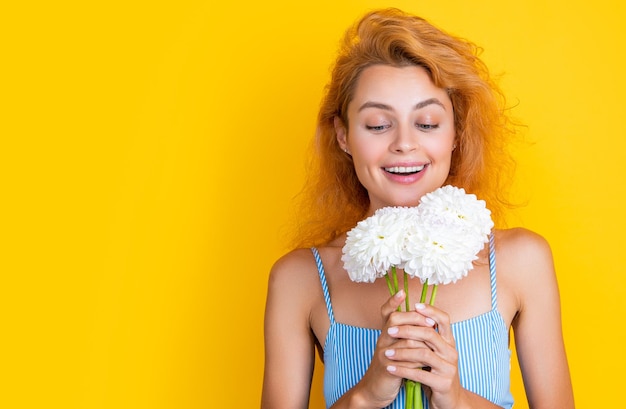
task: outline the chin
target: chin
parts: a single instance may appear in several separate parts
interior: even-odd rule
[[[420,203],[420,201],[418,199],[417,201],[413,200],[412,201],[408,201],[402,204],[401,204],[397,206],[406,207],[415,207],[419,205]]]
[[[411,198],[402,199],[402,200],[393,201],[394,204],[389,206],[404,207],[415,207],[419,205],[420,201],[420,198],[416,199],[415,197],[411,197]]]

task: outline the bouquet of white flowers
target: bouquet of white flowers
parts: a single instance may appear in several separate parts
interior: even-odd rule
[[[418,277],[423,284],[420,302],[425,303],[428,287],[433,285],[429,302],[431,306],[435,301],[438,285],[452,283],[466,276],[473,267],[473,261],[477,259],[477,254],[488,240],[493,224],[490,211],[486,207],[485,202],[459,188],[451,186],[444,186],[422,197],[417,207],[387,207],[377,210],[374,215],[360,222],[349,232],[343,250],[342,261],[351,279],[356,282],[373,282],[378,278],[384,277],[392,295],[399,291],[397,269],[404,270],[405,310],[409,310],[408,278]],[[422,408],[421,384],[411,381],[406,381],[406,409]]]

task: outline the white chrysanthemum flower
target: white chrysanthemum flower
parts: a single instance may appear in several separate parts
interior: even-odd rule
[[[408,238],[405,251],[406,257],[404,270],[409,276],[419,278],[421,282],[433,285],[453,283],[466,276],[473,267],[472,262],[478,258],[472,246],[468,246],[464,236],[458,234],[458,225],[431,224],[427,221],[423,221],[416,233]]]
[[[475,195],[468,194],[462,189],[451,186],[444,186],[422,197],[419,207],[420,213],[419,227],[416,235],[408,238],[405,262],[405,272],[414,277],[419,277],[421,281],[430,284],[444,284],[453,283],[462,278],[473,268],[473,261],[477,259],[477,254],[483,247],[493,226],[489,211],[486,207],[484,201],[478,200]]]
[[[485,202],[459,188],[451,186],[444,186],[422,197],[418,208],[388,207],[379,210],[372,216],[362,221],[349,232],[343,251],[342,261],[352,280],[358,282],[372,282],[377,278],[386,275],[392,266],[403,269],[409,276],[418,278],[424,283],[433,285],[453,283],[466,276],[473,267],[473,261],[477,259],[477,254],[488,240],[493,224],[490,211],[485,207]]]
[[[422,214],[425,218],[430,219],[434,222],[439,221],[445,224],[453,224],[458,225],[458,228],[466,234],[474,234],[485,237],[485,242],[494,225],[491,219],[491,213],[486,207],[484,200],[478,200],[475,195],[466,193],[464,189],[448,185],[422,196],[419,207]]]
[[[346,242],[343,248],[342,261],[352,280],[356,282],[373,282],[376,278],[384,276],[392,266],[402,268],[403,264],[402,255],[402,250],[404,246],[404,231],[407,215],[411,213],[407,208],[389,207],[378,210],[375,214],[360,222],[352,230],[348,232]]]

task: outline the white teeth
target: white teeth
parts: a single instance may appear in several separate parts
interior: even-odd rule
[[[395,173],[413,173],[421,171],[426,166],[422,165],[420,166],[416,166],[408,167],[400,166],[384,168],[386,172]]]

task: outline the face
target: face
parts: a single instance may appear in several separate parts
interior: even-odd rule
[[[375,65],[365,69],[358,79],[353,99],[348,106],[348,128],[339,119],[335,120],[338,142],[352,157],[357,176],[368,192],[370,200],[370,213],[384,206],[417,206],[422,196],[442,186],[448,176],[455,140],[454,115],[451,101],[445,90],[436,87],[423,67],[411,66],[401,68],[384,65]]]

